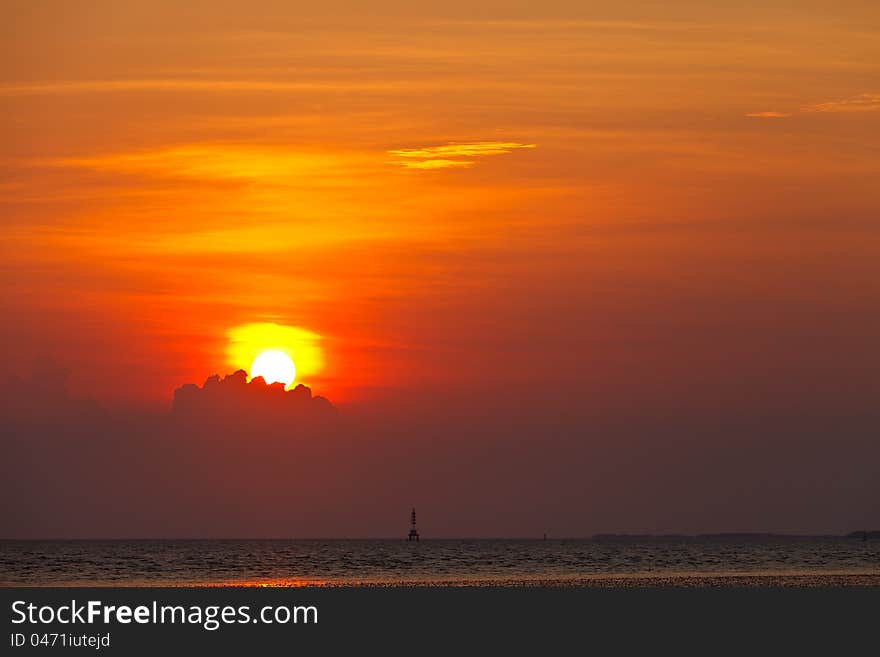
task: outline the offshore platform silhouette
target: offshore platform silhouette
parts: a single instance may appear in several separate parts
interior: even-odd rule
[[[414,507],[411,513],[411,528],[408,535],[408,541],[419,541],[419,534],[416,525],[416,511]]]

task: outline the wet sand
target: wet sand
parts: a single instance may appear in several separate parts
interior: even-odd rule
[[[309,581],[287,582],[282,581],[228,582],[208,586],[283,587],[500,587],[508,588],[531,587],[572,588],[634,588],[657,587],[688,588],[727,587],[868,587],[880,586],[880,572],[870,573],[771,573],[738,574],[613,575],[555,578],[475,578],[393,581],[347,581],[331,582]]]
[[[549,588],[770,588],[803,587],[808,588],[831,587],[880,587],[880,571],[872,572],[825,572],[678,574],[637,574],[570,576],[557,578],[539,577],[474,577],[385,580],[375,579],[341,579],[331,580],[309,579],[274,579],[174,582],[151,580],[78,581],[69,583],[35,584],[23,585],[29,588],[57,587],[64,588],[93,587],[126,587],[149,588],[161,587],[202,588],[226,587],[237,588],[380,588],[384,587],[403,588],[449,588],[453,587],[524,588],[538,587]],[[23,586],[19,583],[0,582],[0,587]]]

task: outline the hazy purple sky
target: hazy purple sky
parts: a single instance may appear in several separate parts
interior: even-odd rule
[[[5,372],[18,377],[4,387],[2,480],[4,536],[391,536],[406,532],[409,507],[418,506],[425,536],[585,536],[595,532],[844,531],[880,526],[880,63],[880,6],[875,2],[768,2],[750,9],[737,2],[519,2],[369,3],[214,2],[208,10],[167,2],[5,2],[0,10],[0,345]],[[296,362],[297,380],[336,405],[334,418],[306,419],[301,408],[229,397],[186,418],[169,414],[175,388],[245,368],[265,349],[283,350]]]

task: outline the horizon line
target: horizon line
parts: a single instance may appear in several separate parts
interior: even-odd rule
[[[601,532],[586,536],[497,536],[444,536],[424,537],[423,541],[535,541],[539,542],[569,540],[587,541],[619,538],[624,539],[703,538],[736,537],[821,538],[846,538],[862,535],[880,534],[880,529],[860,529],[846,532],[802,533],[762,531],[733,531],[690,533],[677,533]],[[395,536],[301,537],[268,536],[254,537],[241,536],[201,537],[186,536],[164,537],[27,537],[0,537],[0,541],[399,541],[407,542],[406,535]]]

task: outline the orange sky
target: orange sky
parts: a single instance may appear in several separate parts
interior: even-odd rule
[[[5,2],[0,23],[0,175],[2,347],[6,370],[27,374],[36,358],[49,357],[70,367],[75,393],[113,402],[166,405],[175,386],[228,370],[229,331],[244,324],[272,322],[318,335],[325,363],[303,381],[341,405],[394,394],[434,394],[452,387],[503,400],[511,386],[568,391],[599,406],[652,399],[677,405],[712,397],[773,395],[850,404],[871,399],[878,386],[880,315],[880,39],[880,8],[875,2],[767,3],[763,9],[738,9],[739,3],[539,3],[495,3],[477,11],[460,2],[424,10],[419,3],[320,3],[212,3],[210,10],[141,0],[123,3]]]

